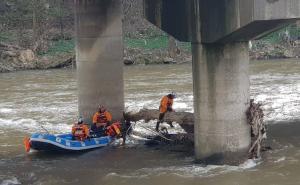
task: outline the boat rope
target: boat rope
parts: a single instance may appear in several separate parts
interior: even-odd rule
[[[50,133],[46,128],[41,125],[38,125],[45,131],[46,131],[47,134],[51,134]]]
[[[136,121],[134,124],[130,124],[130,125],[126,131],[126,137],[131,135],[128,134],[130,133],[128,132],[132,129],[133,125],[137,124],[136,123]]]

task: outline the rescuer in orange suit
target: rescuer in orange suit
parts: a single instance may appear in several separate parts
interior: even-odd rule
[[[85,124],[84,123],[82,118],[81,117],[77,120],[79,121],[73,125],[72,130],[72,134],[74,138],[74,139],[82,141],[90,137],[89,133],[89,129],[87,125]]]
[[[112,115],[108,112],[104,106],[99,106],[98,111],[94,114],[93,119],[92,131],[98,136],[101,136],[105,134],[105,131],[106,127],[110,125],[112,120]]]
[[[173,105],[173,99],[177,98],[176,97],[176,96],[172,91],[172,93],[167,95],[162,98],[160,103],[159,110],[160,111],[159,118],[156,125],[156,131],[159,131],[159,127],[160,123],[162,123],[166,112],[170,112],[174,111],[172,107]],[[173,127],[173,126],[170,122],[170,126]]]

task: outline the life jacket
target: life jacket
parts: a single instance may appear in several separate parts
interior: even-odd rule
[[[167,97],[169,96],[164,96],[161,101],[159,109],[160,111],[160,113],[164,113],[167,112],[168,109],[172,108],[173,101],[174,100]]]
[[[106,128],[106,135],[109,136],[114,137],[121,136],[121,126],[120,122],[115,122],[117,123],[114,123]]]
[[[97,116],[97,123],[107,123],[108,122],[105,112],[101,113]]]
[[[86,138],[87,134],[88,133],[85,133],[83,126],[84,125],[75,125],[74,128],[75,129],[74,136],[75,138],[82,141]]]
[[[26,137],[25,137],[23,141],[24,143],[26,153],[27,152],[29,152],[31,147],[30,138]]]

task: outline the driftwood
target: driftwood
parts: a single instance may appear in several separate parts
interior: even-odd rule
[[[162,145],[160,144],[167,145],[178,145],[193,146],[193,142],[194,138],[193,131],[194,120],[193,115],[192,113],[184,112],[169,112],[165,114],[164,122],[170,123],[175,122],[179,124],[187,133],[175,134],[169,134],[167,129],[163,127],[161,131],[157,133],[156,131],[146,127],[139,125],[145,129],[147,129],[155,134],[150,136],[146,136],[146,138],[151,140],[146,141],[145,145],[151,146],[156,145]],[[140,120],[144,120],[147,122],[151,120],[153,120],[158,119],[159,113],[159,112],[160,111],[156,110],[143,109],[136,113],[129,112],[125,113],[124,114],[124,120],[127,125],[131,125],[130,121],[131,122],[136,122]],[[128,131],[131,132],[132,130]]]
[[[167,112],[165,116],[164,121],[168,123],[176,122],[177,123],[188,133],[193,133],[194,131],[194,118],[193,113],[183,112]],[[141,120],[145,120],[147,122],[151,120],[153,120],[158,119],[159,113],[159,111],[158,110],[148,109],[143,109],[136,113],[131,113],[133,112],[126,113],[126,117],[131,121],[135,121],[134,122]]]
[[[250,106],[246,112],[248,124],[251,126],[251,146],[249,150],[249,158],[259,158],[261,155],[263,141],[266,139],[266,126],[263,120],[264,114],[262,108],[261,109],[262,104],[258,103],[254,103],[253,98],[250,102]],[[183,112],[167,112],[164,121],[168,123],[175,122],[179,124],[188,134],[183,137],[193,140],[192,136],[194,132],[194,118],[193,113]],[[143,109],[136,113],[125,113],[124,117],[128,120],[136,122],[136,121],[143,120],[147,121],[158,119],[159,113],[160,111],[156,110]],[[182,138],[176,136],[172,136],[174,140],[181,140]],[[176,137],[179,138],[180,139],[176,139]]]
[[[249,157],[252,158],[257,158],[261,157],[261,153],[263,141],[266,139],[266,126],[263,120],[264,116],[264,114],[262,108],[261,109],[262,104],[260,103],[254,103],[254,101],[252,98],[250,101],[250,106],[247,111],[246,113],[247,115],[247,120],[249,124],[251,127],[251,147],[249,150]]]

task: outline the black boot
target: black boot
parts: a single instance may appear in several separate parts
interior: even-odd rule
[[[173,127],[174,129],[174,124],[173,126],[172,122],[168,122],[168,123],[172,129]]]
[[[160,121],[158,121],[156,125],[156,129],[155,129],[158,133],[159,129]]]

